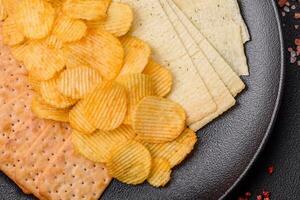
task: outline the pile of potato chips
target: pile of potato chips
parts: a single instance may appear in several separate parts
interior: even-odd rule
[[[32,87],[36,91],[36,95],[32,102],[32,111],[41,118],[64,122],[69,122],[73,129],[72,138],[75,149],[91,161],[105,163],[111,175],[115,178],[127,184],[139,184],[147,180],[151,185],[158,187],[166,185],[170,178],[172,168],[182,162],[192,150],[197,140],[196,134],[186,127],[186,114],[182,107],[176,103],[165,98],[170,92],[172,88],[172,75],[168,70],[157,63],[151,58],[151,49],[147,43],[135,37],[128,35],[133,19],[133,11],[128,5],[107,0],[39,0],[0,0],[1,19],[3,20],[2,33],[6,45],[10,46],[12,52],[16,59],[23,62],[28,71],[28,79]]]

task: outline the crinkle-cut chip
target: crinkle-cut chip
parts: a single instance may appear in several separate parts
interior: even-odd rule
[[[62,8],[62,6],[65,1],[66,0],[47,0],[47,2],[48,2],[56,9]]]
[[[72,42],[77,41],[84,37],[86,35],[87,29],[85,22],[79,19],[72,19],[67,16],[61,15],[56,19],[52,32],[53,36],[54,35],[59,39],[64,42]]]
[[[20,62],[24,62],[26,55],[29,51],[30,47],[30,42],[24,42],[23,44],[17,45],[10,48],[10,50],[15,59],[19,61]]]
[[[86,60],[72,52],[70,48],[66,47],[67,48],[63,48],[64,56],[66,64],[66,68],[68,69],[80,67],[84,66],[86,67],[90,67],[90,66],[86,61]]]
[[[142,183],[146,180],[150,173],[151,167],[151,156],[149,152],[142,144],[132,140],[121,144],[115,145],[112,149],[110,153],[107,165],[108,170],[111,175],[118,180],[124,183],[136,185]]]
[[[96,129],[87,119],[83,113],[83,106],[82,101],[79,101],[71,110],[69,114],[69,121],[72,128],[84,134],[89,134],[93,133]]]
[[[5,8],[5,6],[3,2],[3,0],[0,0],[0,19],[1,21],[7,18],[8,14]]]
[[[24,35],[20,31],[16,23],[14,18],[13,17],[9,17],[3,22],[2,27],[2,29],[3,43],[7,45],[11,46],[19,44],[25,40],[25,39]]]
[[[129,100],[127,113],[125,119],[123,123],[126,124],[131,124],[131,122],[132,114],[137,105],[144,97],[148,96],[152,96],[155,94],[151,78],[150,76],[142,74],[129,74],[122,76],[118,77],[117,82],[124,86],[127,90],[128,92],[128,102]]]
[[[178,137],[185,128],[186,114],[182,107],[178,104],[170,100],[159,97],[150,96],[144,98],[137,106],[133,113],[132,118],[132,124],[134,129],[137,133],[139,138],[144,141],[150,143],[162,143],[172,141]]]
[[[17,7],[16,5],[21,1],[17,0],[2,0],[2,2],[6,11],[9,17],[10,16],[11,16],[15,14],[16,12]]]
[[[147,182],[153,186],[156,187],[161,187],[165,186],[170,180],[171,176],[172,169],[171,171],[171,166],[168,160],[158,157],[154,157],[152,160],[152,164],[150,173],[148,179],[147,177]]]
[[[17,23],[19,27],[22,31],[25,36],[31,39],[41,39],[46,37],[49,33],[50,32],[54,22],[55,16],[55,11],[51,4],[48,3],[42,0],[22,0],[17,3],[16,14],[15,12],[16,16],[15,18]]]
[[[150,59],[143,73],[148,75],[151,76],[153,83],[154,90],[156,95],[160,97],[164,97],[169,94],[172,88],[173,79],[172,76],[171,72],[167,69],[161,66],[157,63],[151,59]]]
[[[87,135],[83,133],[73,130],[72,139],[73,144],[76,150],[81,154],[90,160],[94,162],[106,163],[109,157],[111,149],[116,146],[133,139],[136,135],[132,128],[126,125],[121,125],[120,127],[114,130],[110,131],[102,131],[100,130],[90,135]]]
[[[147,148],[150,152],[152,157],[159,157],[164,158],[170,162],[172,168],[177,165],[180,164],[193,149],[197,141],[197,137],[195,133],[190,129],[187,128],[177,139],[171,142],[166,143],[158,144],[143,143]],[[138,138],[137,139],[140,141]]]
[[[41,93],[41,81],[37,79],[34,77],[29,73],[28,76],[27,80],[33,90],[39,94]]]
[[[63,43],[58,37],[54,35],[52,35],[48,36],[45,40],[45,44],[46,43],[48,47],[57,49],[61,49],[63,47]]]
[[[81,60],[89,64],[93,68],[97,69],[100,73],[104,79],[110,80],[115,78],[119,73],[122,67],[124,56],[124,50],[119,40],[108,32],[100,30],[98,30],[90,33],[83,39],[77,42],[71,43],[68,47],[71,52]]]
[[[59,109],[49,105],[39,96],[37,95],[32,99],[31,109],[33,112],[38,118],[45,119],[53,120],[63,122],[68,122],[69,120],[69,109]]]
[[[91,20],[98,19],[102,19],[106,17],[107,15],[106,13],[109,6],[112,0],[68,0],[63,4],[63,10],[64,14],[65,14],[72,18],[79,19]]]
[[[83,101],[84,114],[87,118],[89,122],[97,128],[101,130],[112,130],[120,126],[124,120],[127,110],[127,93],[125,88],[117,83],[110,81],[105,81],[97,86],[94,91],[88,94]]]
[[[60,71],[65,67],[65,63],[63,51],[60,49],[49,48],[46,43],[42,42],[31,42],[28,48],[29,48],[27,52],[25,52],[24,63],[27,70],[31,72],[32,75],[36,78],[40,80],[48,80],[52,78],[56,73]]]
[[[125,52],[124,64],[122,69],[120,73],[120,75],[122,75],[130,73],[142,73],[147,64],[148,63],[151,52],[149,45],[145,42],[135,37],[129,36],[125,36],[121,38],[121,42],[124,48]]]
[[[61,93],[65,96],[70,97],[74,99],[80,99],[82,98],[95,88],[101,81],[101,77],[98,71],[92,68],[84,67],[78,67],[76,68],[68,69],[62,72],[58,78],[57,87],[60,93]]]
[[[122,3],[112,2],[108,10],[107,14],[107,18],[104,20],[100,20],[88,21],[87,23],[89,28],[96,29],[100,28],[105,30],[117,37],[123,36],[130,30],[133,20],[133,11],[129,5]]]
[[[44,99],[46,103],[57,108],[67,108],[75,104],[78,101],[71,98],[63,96],[58,90],[57,87],[57,83],[58,79],[57,77],[53,77],[55,78],[46,81],[42,81],[41,84],[40,91],[41,89],[41,95],[43,99]]]

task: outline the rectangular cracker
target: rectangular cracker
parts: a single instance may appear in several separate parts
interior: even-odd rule
[[[245,55],[241,32],[242,32],[241,26],[233,20],[233,16],[231,14],[229,15],[231,7],[224,6],[226,0],[211,0],[207,1],[191,0],[173,0],[176,4],[186,15],[211,43],[225,59],[230,65],[233,69],[238,75],[249,75],[248,68],[247,59]]]
[[[188,115],[187,123],[191,124],[204,118],[216,110],[216,105],[213,100],[206,87],[194,66],[184,46],[178,37],[162,8],[158,0],[142,0],[138,1],[134,0],[120,0],[121,2],[129,4],[133,9],[135,14],[135,18],[132,30],[133,30],[132,34],[148,42],[152,48],[153,52],[153,58],[161,64],[165,65],[172,73],[174,78],[174,82],[172,93],[167,97],[182,105]]]
[[[74,151],[71,140],[67,140],[67,141],[59,152],[51,164],[47,168],[40,178],[38,185],[40,185],[40,194],[43,198],[47,199],[56,200],[66,199],[71,200],[95,200],[99,199],[101,195],[109,184],[111,179],[104,165],[99,163],[94,163],[86,159]]]
[[[160,0],[161,4],[169,18],[175,29],[177,33],[183,42],[187,49],[190,57],[192,58],[194,64],[207,87],[214,100],[217,105],[217,110],[213,113],[199,121],[192,124],[190,126],[195,132],[217,117],[226,111],[230,108],[235,104],[235,100],[231,94],[208,61],[201,50],[197,45],[193,38],[190,35],[184,26],[178,18],[174,11],[169,5],[169,0]]]
[[[221,79],[226,86],[234,97],[238,94],[245,88],[245,84],[243,82],[239,77],[232,69],[224,59],[218,52],[211,44],[193,24],[185,15],[176,5],[174,2],[170,2],[170,6],[175,12],[178,17],[202,51]]]

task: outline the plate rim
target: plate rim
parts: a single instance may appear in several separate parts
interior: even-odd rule
[[[274,11],[277,24],[277,28],[279,33],[280,53],[281,60],[280,65],[280,71],[279,84],[276,99],[275,105],[273,111],[270,122],[262,140],[257,150],[253,156],[251,160],[247,166],[244,170],[236,180],[230,187],[219,199],[220,200],[225,200],[226,197],[232,192],[248,173],[255,163],[255,162],[263,151],[272,133],[278,114],[282,100],[284,87],[286,70],[285,51],[285,45],[283,37],[282,20],[279,14],[279,13],[276,0],[271,0],[271,3]]]

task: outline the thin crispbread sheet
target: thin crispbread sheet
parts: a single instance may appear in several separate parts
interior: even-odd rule
[[[235,104],[235,100],[231,94],[208,61],[194,40],[190,35],[184,26],[178,18],[174,11],[169,5],[170,0],[159,0],[174,27],[177,33],[183,42],[187,49],[189,54],[192,59],[194,64],[196,67],[213,98],[217,105],[217,110],[213,113],[201,120],[192,124],[190,126],[195,132],[217,117],[226,111],[230,108]]]
[[[193,23],[214,46],[230,65],[238,75],[249,75],[248,68],[247,59],[245,55],[242,37],[242,28],[239,23],[235,22],[231,14],[227,17],[228,13],[236,11],[234,10],[230,11],[235,7],[230,7],[224,6],[226,0],[211,0],[207,1],[199,0],[173,0],[176,4],[190,19]]]
[[[118,0],[128,4],[133,8],[135,15],[135,20],[132,29],[133,30],[132,34],[148,42],[152,48],[153,52],[153,58],[158,62],[168,68],[172,73],[174,78],[174,82],[172,93],[167,97],[182,105],[188,115],[187,124],[191,124],[204,118],[216,110],[216,105],[213,100],[206,87],[194,66],[184,46],[178,37],[172,25],[169,21],[160,4],[159,0],[142,0],[138,1],[134,0]]]
[[[200,48],[221,79],[226,86],[234,97],[235,97],[245,88],[245,84],[243,82],[239,77],[232,69],[224,59],[218,52],[211,44],[193,24],[185,15],[176,5],[174,2],[169,2],[170,7],[174,10],[176,14],[189,33]]]
[[[58,153],[58,154],[51,164],[45,170],[44,174],[40,177],[39,181],[40,189],[40,194],[43,198],[47,199],[56,200],[66,199],[79,200],[97,200],[101,195],[110,182],[111,178],[108,173],[104,165],[99,163],[94,163],[86,159],[80,155],[75,152],[71,141],[67,139],[67,141],[62,148]]]

